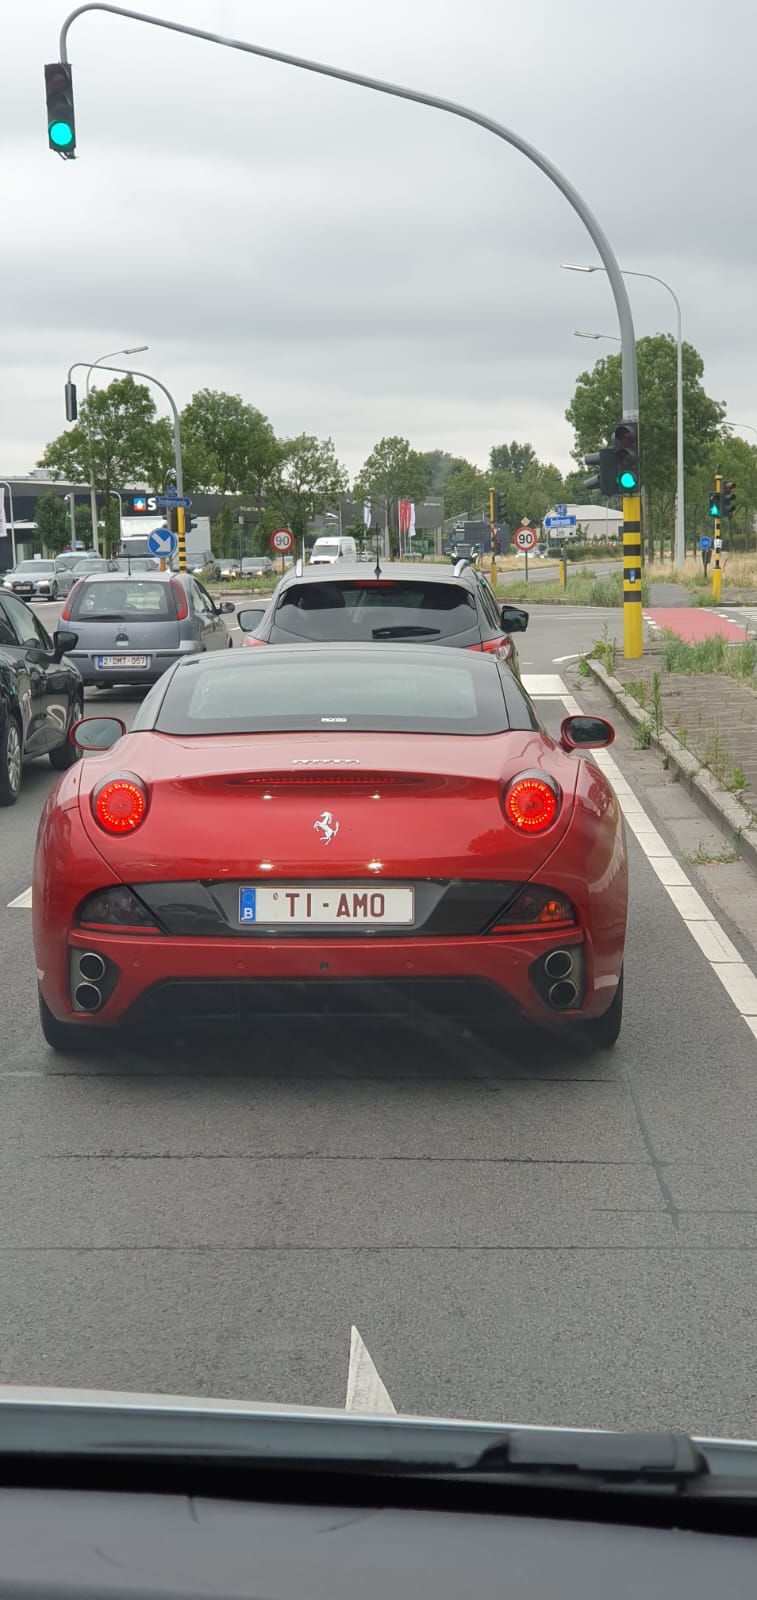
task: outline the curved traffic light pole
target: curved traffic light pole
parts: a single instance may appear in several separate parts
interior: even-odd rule
[[[617,310],[622,346],[623,415],[630,420],[638,420],[638,388],[634,326],[629,298],[615,255],[601,226],[577,190],[553,164],[533,146],[500,123],[469,107],[428,93],[252,43],[114,5],[93,0],[76,8],[64,22],[60,36],[60,61],[68,65],[67,42],[70,27],[76,18],[89,11],[102,11],[199,39],[397,98],[428,106],[480,126],[517,150],[541,170],[560,191],[583,222],[607,271]]]
[[[477,125],[520,152],[556,186],[583,223],[596,248],[608,276],[615,303],[621,340],[623,419],[638,424],[639,411],[636,342],[630,301],[618,262],[603,229],[575,187],[539,150],[497,121],[465,105],[421,91],[284,52],[120,6],[90,0],[69,14],[60,33],[60,62],[68,66],[68,32],[76,18],[90,11],[104,12],[191,37],[413,103],[424,105]],[[630,658],[642,654],[640,558],[634,581],[624,580],[624,654]],[[631,526],[624,530],[624,546],[629,535],[640,552],[640,504],[637,491],[632,500],[624,497],[624,514]]]

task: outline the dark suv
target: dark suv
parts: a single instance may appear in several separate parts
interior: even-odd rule
[[[296,567],[279,582],[262,622],[259,613],[241,609],[237,618],[247,646],[340,641],[347,642],[414,641],[491,652],[506,661],[516,676],[520,676],[517,652],[511,634],[526,631],[529,614],[520,608],[499,603],[486,577],[461,561],[454,567],[388,562],[376,571],[367,571],[365,564],[340,567],[337,573],[333,566]]]

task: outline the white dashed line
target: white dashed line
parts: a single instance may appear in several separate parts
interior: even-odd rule
[[[654,826],[639,800],[607,750],[600,749],[593,752],[594,759],[612,785],[620,803],[629,829],[633,833],[667,895],[739,1013],[757,1039],[757,977],[742,958]],[[578,714],[580,708],[563,681],[551,676],[523,676],[524,687],[534,697],[559,699],[569,714]]]
[[[32,903],[32,890],[31,886],[24,891],[9,902],[8,909],[31,909]]]
[[[350,1355],[345,1410],[357,1412],[372,1412],[386,1415],[395,1413],[396,1409],[357,1328],[353,1325],[351,1329]]]

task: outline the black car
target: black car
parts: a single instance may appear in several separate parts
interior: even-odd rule
[[[321,641],[368,642],[400,640],[459,647],[494,653],[507,662],[516,677],[520,676],[517,652],[511,634],[526,631],[529,613],[516,606],[500,604],[485,575],[461,561],[454,567],[388,562],[369,572],[364,565],[334,566],[296,567],[281,580],[263,620],[253,608],[239,610],[238,625],[249,636],[244,645],[271,645]]]
[[[71,726],[83,715],[83,684],[78,670],[62,656],[76,645],[76,635],[68,632],[55,633],[54,642],[30,608],[15,596],[4,592],[0,593],[0,806],[11,806],[19,796],[23,761],[47,754],[54,769],[61,772],[79,758],[68,737]]]

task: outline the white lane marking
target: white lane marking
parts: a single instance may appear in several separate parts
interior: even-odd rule
[[[349,1368],[345,1410],[350,1411],[395,1414],[396,1410],[357,1328],[353,1325],[351,1329]]]
[[[532,698],[556,698],[563,699],[567,692],[566,685],[559,674],[527,674],[522,677],[523,686]]]
[[[743,959],[654,826],[635,792],[622,774],[608,750],[600,749],[592,752],[597,764],[613,786],[627,822],[671,902],[738,1012],[757,1039],[757,976]],[[567,711],[572,715],[580,709],[563,681],[559,697],[552,686],[555,680],[550,677],[536,681],[549,683],[549,688],[541,698],[559,698]],[[530,693],[537,695],[526,678],[524,685]]]
[[[24,891],[8,903],[8,908],[19,909],[31,909],[32,903],[32,890],[31,886]]]
[[[576,652],[556,658],[553,658],[553,665],[562,664],[579,659],[579,652]]]

